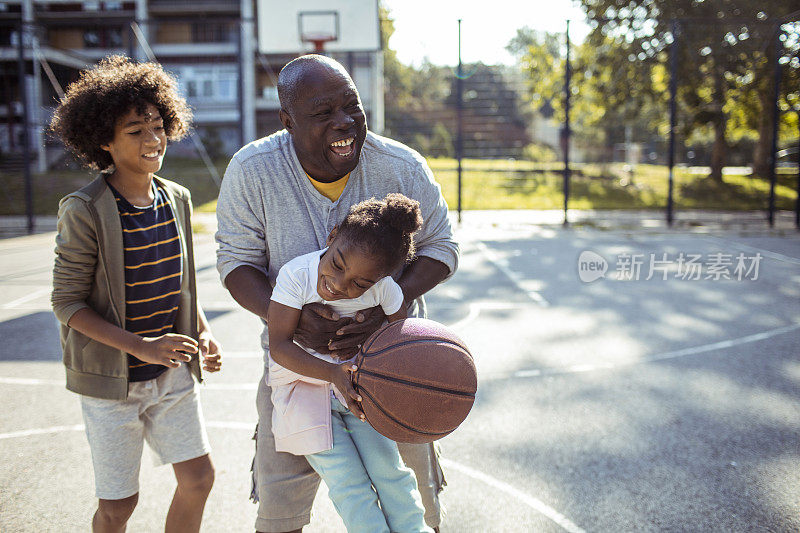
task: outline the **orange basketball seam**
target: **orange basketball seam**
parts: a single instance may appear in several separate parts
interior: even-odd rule
[[[401,324],[404,320],[395,322],[388,324],[381,329],[374,333],[368,340],[369,344],[363,347],[361,353],[362,354],[370,348],[377,340],[377,339],[387,331],[395,327],[395,324]]]
[[[389,413],[385,411],[378,401],[368,391],[364,390],[361,392],[366,395],[368,399],[370,399],[375,407],[389,419],[398,425],[412,432],[423,435],[438,436],[443,436],[452,432],[456,428],[443,432],[432,432],[426,431],[412,427],[402,422]]]
[[[474,400],[476,393],[472,393],[447,389],[442,387],[438,387],[434,385],[428,385],[416,383],[411,381],[359,368],[358,372],[367,375],[383,379],[396,383],[407,385],[416,388],[434,391],[472,399]]]
[[[456,347],[471,357],[471,355],[465,347],[455,342],[439,338],[432,337],[428,338],[411,340],[391,345],[378,351],[371,353],[366,353],[364,352],[370,348],[368,347],[360,353],[364,357],[370,357],[379,355],[389,350],[412,344],[423,343],[428,343],[434,340],[434,344],[441,344]]]

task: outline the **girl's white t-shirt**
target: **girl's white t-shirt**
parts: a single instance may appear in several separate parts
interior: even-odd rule
[[[329,306],[342,317],[352,317],[358,311],[380,305],[387,316],[398,311],[403,304],[404,298],[401,287],[389,276],[383,277],[358,298],[329,301],[324,300],[317,291],[318,270],[320,259],[327,249],[320,250],[299,256],[289,261],[280,269],[272,295],[271,300],[296,309],[301,309],[305,305],[311,303],[322,303]],[[285,383],[288,370],[278,365],[270,358],[269,365],[270,375],[269,384]],[[330,362],[342,362],[323,354],[304,348],[307,352]]]

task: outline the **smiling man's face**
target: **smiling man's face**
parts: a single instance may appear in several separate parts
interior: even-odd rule
[[[280,116],[283,124],[292,136],[298,158],[305,171],[317,181],[332,182],[346,175],[356,167],[366,136],[366,122],[364,110],[355,85],[347,74],[326,64],[319,63],[308,68],[298,84],[295,98],[288,110],[281,110]]]

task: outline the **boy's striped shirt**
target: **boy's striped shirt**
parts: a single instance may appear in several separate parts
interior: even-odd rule
[[[125,329],[142,336],[155,337],[172,332],[179,304],[182,273],[182,259],[181,244],[173,211],[165,191],[153,181],[153,192],[155,200],[150,207],[137,207],[130,204],[119,192],[109,185],[116,199],[122,225],[125,269],[126,303]],[[146,363],[129,354],[129,381],[143,381],[155,378],[166,370],[166,366]]]

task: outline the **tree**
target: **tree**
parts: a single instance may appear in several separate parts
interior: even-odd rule
[[[456,71],[451,67],[434,65],[427,61],[417,68],[403,64],[398,60],[395,52],[388,47],[389,38],[394,30],[389,12],[384,9],[381,13],[384,50],[385,90],[385,123],[387,134],[411,146],[427,156],[450,157],[454,155],[454,140],[457,135]],[[519,96],[511,76],[501,67],[476,64],[465,66],[463,113],[463,145],[466,157],[521,157],[524,149],[530,141],[527,131],[527,121],[519,104]]]
[[[664,107],[665,71],[657,61],[644,62],[632,60],[629,56],[628,46],[624,39],[595,32],[582,44],[574,48],[571,60],[573,74],[571,83],[572,99],[571,126],[577,138],[597,160],[610,161],[614,144],[626,140],[626,130],[640,138],[654,137],[665,122]],[[506,49],[517,57],[519,65],[527,75],[529,88],[528,103],[536,111],[545,116],[553,114],[558,121],[564,120],[564,78],[566,49],[563,35],[538,32],[522,27]]]
[[[446,67],[439,67],[425,61],[419,69],[406,65],[399,61],[396,52],[389,47],[389,40],[394,31],[394,24],[387,9],[380,7],[382,45],[384,57],[384,77],[385,125],[386,134],[426,154],[429,144],[426,139],[433,135],[436,125],[442,122],[446,116],[444,102],[449,92],[449,80],[452,75],[452,70]],[[439,145],[444,142],[439,128]]]
[[[735,112],[745,119],[746,126],[757,128],[759,139],[755,156],[757,170],[763,168],[764,147],[770,140],[768,104],[771,100],[770,65],[771,43],[777,27],[773,21],[789,16],[796,7],[796,0],[767,0],[756,2],[728,0],[632,0],[622,3],[616,0],[580,0],[594,27],[590,39],[598,34],[624,39],[636,60],[646,62],[658,59],[665,61],[668,47],[677,36],[679,43],[678,78],[680,82],[679,99],[688,116],[686,127],[688,135],[709,127],[713,130],[712,167],[711,177],[721,180],[721,170],[726,158],[731,113]],[[672,20],[678,20],[678,35],[673,35]]]

